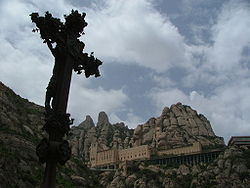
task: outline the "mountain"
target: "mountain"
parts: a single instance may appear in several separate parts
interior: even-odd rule
[[[45,135],[41,130],[41,129],[44,124],[44,108],[18,96],[9,88],[0,82],[0,168],[0,188],[7,188],[15,187],[20,188],[30,188],[39,187],[43,175],[44,167],[38,161],[35,150],[38,143]],[[92,188],[101,187],[98,181],[96,175],[84,165],[81,159],[73,157],[67,162],[65,166],[58,166],[59,172],[57,175],[57,186],[62,188],[67,187],[76,187],[83,186]]]
[[[142,145],[147,145],[157,150],[164,150],[188,146],[198,142],[202,145],[203,150],[206,149],[216,148],[225,146],[223,138],[215,135],[209,122],[204,115],[198,113],[194,110],[191,107],[177,103],[169,108],[165,107],[161,115],[156,118],[150,118],[146,123],[139,125],[134,129],[130,129],[122,123],[111,124],[106,113],[104,112],[100,112],[96,126],[90,116],[86,116],[86,118],[82,123],[77,126],[72,127],[71,132],[74,134],[70,137],[73,155],[84,158],[87,162],[89,159],[89,154],[91,143],[98,143],[103,150],[114,149],[125,149]]]
[[[80,124],[71,128],[71,134],[69,138],[72,149],[72,158],[63,166],[58,166],[57,183],[57,187],[76,188],[157,188],[206,188],[210,187],[221,188],[248,188],[250,184],[250,149],[244,146],[225,146],[223,138],[216,136],[209,121],[203,115],[199,114],[189,106],[178,103],[169,107],[165,107],[161,115],[155,118],[151,118],[142,125],[138,125],[135,129],[131,129],[122,122],[114,124],[110,123],[107,115],[104,111],[99,113],[98,120],[96,125],[90,116],[86,116],[86,119]],[[35,104],[28,101],[15,94],[12,90],[0,82],[0,188],[6,188],[13,187],[24,188],[39,187],[43,174],[44,166],[39,163],[35,151],[36,146],[39,142],[46,134],[40,130],[44,124],[44,107]],[[207,163],[198,163],[194,165],[173,163],[166,165],[155,165],[142,161],[121,162],[118,169],[114,171],[97,172],[91,170],[85,165],[89,159],[89,152],[91,144],[98,142],[101,150],[116,149],[121,150],[143,145],[147,145],[154,150],[172,150],[188,146],[198,142],[200,143],[204,152],[208,152],[218,149],[222,150],[219,156],[213,162]]]
[[[133,146],[145,145],[145,144],[149,145],[158,149],[170,149],[179,147],[183,147],[197,142],[201,143],[203,148],[210,147],[225,146],[224,141],[222,137],[216,136],[209,122],[203,114],[199,114],[189,106],[178,103],[173,105],[169,108],[165,107],[160,117],[154,118],[150,118],[147,122],[142,125],[137,126],[134,132],[133,137]]]
[[[243,147],[233,147],[226,148],[225,152],[222,152],[216,160],[208,164],[201,163],[193,166],[183,164],[179,166],[175,164],[169,165],[149,165],[143,162],[135,161],[128,166],[124,165],[115,172],[106,172],[99,175],[100,182],[107,188],[249,188],[250,182],[250,149]]]
[[[71,129],[72,136],[70,138],[72,149],[72,154],[78,157],[80,157],[87,161],[89,160],[89,152],[91,144],[92,143],[98,142],[102,150],[112,149],[123,149],[128,148],[134,131],[133,129],[129,129],[125,124],[121,122],[122,123],[111,124],[106,113],[104,112],[100,112],[98,117],[98,121],[96,126],[90,116],[86,116],[85,120],[77,126],[73,126]]]
[[[134,129],[130,129],[122,123],[111,124],[105,112],[100,112],[96,126],[91,117],[87,116],[85,120],[78,126],[72,127],[73,134],[71,140],[74,156],[82,157],[88,162],[91,143],[98,143],[101,147],[101,151],[105,151],[111,149],[118,149],[120,150],[143,145],[147,145],[154,150],[167,150],[176,149],[188,146],[198,142],[201,144],[202,152],[211,152],[219,149],[221,152],[217,159],[209,163],[199,163],[194,165],[186,164],[179,165],[175,163],[166,165],[153,165],[143,161],[138,161],[120,162],[119,168],[115,171],[98,172],[99,183],[108,188],[203,188],[211,187],[226,188],[247,188],[250,184],[250,149],[244,146],[240,147],[232,146],[226,147],[222,137],[216,136],[209,121],[204,115],[198,113],[189,106],[178,103],[173,105],[169,108],[165,107],[159,117],[155,118],[151,118],[143,124],[139,125]]]

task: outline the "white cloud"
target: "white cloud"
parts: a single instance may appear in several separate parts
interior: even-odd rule
[[[146,123],[145,122],[145,120],[141,120],[143,119],[135,115],[132,109],[130,109],[129,112],[126,113],[126,118],[127,119],[123,120],[114,113],[111,113],[110,116],[110,121],[111,123],[124,122],[124,124],[130,128],[135,128],[140,124]]]
[[[199,33],[196,32],[196,27],[207,28],[207,37],[205,41],[201,41],[196,45],[189,45],[190,54],[193,56],[192,65],[188,71],[188,75],[182,76],[181,86],[192,88],[194,88],[198,85],[212,85],[213,87],[217,87],[223,85],[228,82],[231,82],[235,80],[244,79],[249,77],[250,54],[249,50],[245,54],[246,49],[250,48],[250,27],[250,3],[244,0],[238,1],[226,1],[221,8],[216,11],[217,16],[214,16],[214,20],[209,21],[209,25],[195,25],[190,28],[194,30],[194,38],[197,37],[200,41]],[[199,2],[187,0],[185,2],[188,7],[195,11],[190,5],[198,6]]]
[[[32,101],[42,105],[44,100],[45,90],[51,74],[54,61],[52,56],[45,44],[42,43],[38,33],[32,33],[32,29],[36,26],[31,23],[30,14],[37,11],[41,14],[44,14],[45,10],[51,10],[62,15],[69,6],[61,0],[53,1],[53,6],[58,8],[51,8],[51,2],[25,0],[23,1],[17,0],[5,1],[1,2],[0,11],[0,37],[1,49],[0,54],[1,56],[0,71],[1,69],[0,80],[13,89],[23,97],[27,98]]]
[[[167,87],[172,87],[176,85],[176,82],[168,77],[168,76],[157,75],[153,74],[152,77],[153,81],[157,83],[158,85],[159,86],[164,88]]]
[[[87,20],[88,18],[90,24],[86,30],[86,35],[89,36],[85,40],[87,45],[91,50],[95,51],[97,55],[104,57],[107,61],[114,60],[125,63],[136,63],[142,66],[148,67],[154,70],[161,72],[166,70],[174,66],[182,66],[186,67],[190,61],[191,57],[184,39],[180,34],[177,29],[166,16],[161,15],[157,10],[153,8],[151,1],[145,0],[139,0],[135,1],[131,0],[108,0],[104,8],[94,9],[88,9]]]
[[[91,89],[85,86],[84,88],[80,81],[73,80],[70,95],[68,109],[69,112],[72,113],[72,118],[76,118],[78,122],[84,119],[86,115],[90,115],[95,121],[99,112],[104,111],[110,116],[112,113],[114,114],[125,111],[125,104],[128,99],[128,98],[124,93],[122,90],[117,90],[109,89],[111,90],[106,90],[100,87],[95,89]]]
[[[165,106],[170,106],[173,104],[180,102],[187,103],[188,101],[188,97],[180,90],[176,88],[169,88],[159,89],[155,88],[149,93],[149,97],[152,98],[152,99],[157,107],[158,107],[158,112],[156,113],[160,114],[160,113],[164,107]]]
[[[1,69],[0,80],[7,85],[12,88],[19,94],[24,97],[36,102],[43,105],[44,93],[45,89],[51,73],[51,69],[53,60],[48,56],[42,57],[38,55],[30,53],[28,50],[29,47],[26,49],[16,47],[2,37],[0,39],[2,46],[0,53],[1,56],[0,71]],[[44,64],[44,61],[47,61],[48,64]],[[19,45],[16,42],[15,45]]]
[[[29,14],[37,11],[41,16],[48,10],[55,16],[63,17],[63,15],[69,13],[73,7],[64,1],[62,0],[48,0],[44,1],[26,0],[22,1],[14,0],[10,1],[1,2],[0,11],[0,25],[2,26],[0,29],[0,40],[1,46],[0,57],[0,71],[1,69],[0,79],[2,82],[10,87],[21,96],[41,105],[43,105],[45,96],[46,88],[49,81],[54,63],[54,59],[52,55],[45,44],[43,44],[38,33],[32,33],[32,28],[36,27],[31,22]],[[71,95],[69,101],[69,111],[72,115],[72,118],[76,118],[78,121],[83,119],[85,114],[89,114],[96,117],[100,111],[105,111],[109,113],[122,110],[126,101],[128,99],[122,90],[106,90],[102,88],[92,89],[89,88],[91,79],[85,79],[84,76],[79,77],[73,76],[72,82]]]
[[[194,109],[203,114],[211,121],[212,127],[218,135],[223,136],[227,139],[233,135],[245,135],[250,133],[250,125],[249,127],[250,118],[249,114],[250,108],[250,96],[248,95],[250,91],[250,79],[243,81],[238,81],[231,83],[225,85],[217,88],[212,96],[207,97],[195,91],[190,92],[189,94],[185,94],[182,90],[177,88],[159,89],[155,89],[151,91],[150,96],[153,101],[154,101],[158,108],[158,115],[160,112],[165,106],[170,106],[179,102],[180,102],[186,105],[189,105]]]
[[[191,45],[186,43],[185,39],[179,32],[177,27],[173,25],[166,15],[162,15],[155,9],[151,0],[110,0],[104,1],[100,0],[93,8],[82,7],[87,13],[87,20],[89,24],[86,30],[86,38],[82,37],[88,51],[94,51],[96,56],[105,62],[114,61],[118,63],[133,63],[162,73],[152,76],[159,88],[152,89],[150,96],[161,112],[164,105],[168,106],[179,101],[192,107],[207,116],[214,126],[217,134],[225,136],[236,134],[249,133],[248,123],[250,120],[248,116],[250,99],[247,95],[250,91],[249,73],[249,66],[250,58],[249,53],[243,54],[243,50],[250,47],[250,10],[248,1],[227,1],[222,8],[222,10],[210,30],[212,43],[208,44],[200,42],[201,45]],[[54,60],[46,46],[41,41],[38,33],[30,32],[34,26],[31,22],[29,14],[38,11],[41,15],[48,10],[56,17],[62,17],[75,8],[66,1],[62,0],[13,0],[0,2],[0,41],[1,45],[0,56],[0,80],[12,88],[20,95],[39,104],[43,104],[45,89],[51,74]],[[105,111],[113,118],[118,117],[116,112],[126,112],[128,126],[142,121],[140,117],[135,116],[133,110],[124,109],[129,98],[122,89],[111,90],[100,87],[96,89],[91,89],[92,79],[77,78],[73,76],[69,107],[72,117],[83,119],[85,114],[90,114],[95,118],[99,111]],[[180,68],[185,70],[186,74],[178,76],[182,79],[176,80],[165,73],[167,69]],[[196,85],[201,85],[205,88],[214,88],[207,94],[203,95]],[[194,91],[188,94],[184,92],[184,86]],[[199,26],[198,30],[204,30],[203,26]]]
[[[249,134],[250,130],[249,124],[250,120],[248,113],[250,110],[250,98],[248,94],[250,91],[249,65],[250,61],[250,53],[243,55],[243,50],[250,45],[250,14],[249,4],[245,1],[228,1],[222,8],[215,23],[211,28],[212,45],[194,46],[191,49],[196,56],[193,71],[188,72],[188,75],[183,76],[182,80],[174,86],[162,87],[162,83],[160,80],[158,88],[151,91],[150,96],[158,107],[159,111],[164,107],[179,102],[189,105],[194,109],[203,114],[210,120],[216,134],[223,136],[228,140],[229,136],[236,135],[242,135]],[[202,94],[203,90],[197,90],[199,86],[213,89]],[[187,94],[181,86],[193,88],[193,91]],[[241,63],[244,58],[244,64]]]
[[[219,16],[216,24],[211,28],[212,34],[212,40],[214,41],[212,46],[208,50],[206,55],[207,57],[207,62],[204,68],[212,70],[217,72],[230,73],[230,74],[236,70],[234,69],[241,69],[242,67],[240,64],[242,56],[243,49],[246,47],[250,47],[250,34],[249,36],[250,30],[250,4],[243,1],[230,1],[229,3],[225,4],[220,15]]]

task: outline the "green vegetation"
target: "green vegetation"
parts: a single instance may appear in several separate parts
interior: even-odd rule
[[[40,141],[40,140],[37,136],[29,134],[28,132],[22,129],[21,129],[22,131],[21,132],[14,130],[11,129],[6,126],[2,126],[1,128],[0,126],[0,132],[3,133],[8,134],[12,136],[17,136],[22,138],[33,143],[34,143],[34,145],[38,144]]]
[[[71,160],[73,163],[75,168],[71,168],[66,165],[63,166],[59,165],[58,166],[58,172],[60,172],[57,177],[57,185],[60,187],[65,188],[63,187],[72,188],[76,188],[80,186],[74,184],[71,179],[70,177],[74,175],[79,176],[86,178],[86,184],[87,184],[89,188],[102,188],[102,187],[99,183],[98,179],[95,173],[91,171],[83,164],[82,160],[75,158],[72,157]]]
[[[106,177],[107,178],[107,182],[112,182],[114,177],[114,172],[109,172]]]
[[[72,183],[71,179],[67,178],[66,178],[59,173],[57,176],[56,183],[57,186],[62,188],[66,187],[64,188],[77,188],[77,186]]]
[[[243,156],[242,156],[244,159],[246,163],[247,168],[250,169],[250,149],[246,149],[248,150],[243,151]]]
[[[209,181],[204,184],[203,183],[203,188],[211,188],[216,187],[217,183],[213,180],[211,180]]]
[[[1,178],[0,187],[38,187],[42,180],[44,172],[44,165],[39,164],[35,155],[34,147],[40,142],[39,134],[42,137],[42,131],[38,128],[42,126],[44,119],[43,113],[44,111],[43,107],[30,103],[27,99],[23,99],[8,88],[5,88],[3,94],[6,100],[1,103],[2,109],[1,113],[3,118],[0,118],[0,131],[1,135],[0,144]],[[78,188],[77,183],[72,180],[71,176],[79,176],[85,178],[87,187],[92,188],[101,188],[97,176],[85,166],[80,159],[71,158],[70,165],[58,166],[56,183],[58,188]]]
[[[159,166],[164,169],[170,169],[177,168],[181,165],[180,164],[173,162],[172,163],[165,165],[163,165]]]
[[[6,160],[10,161],[14,159],[15,159],[16,156],[17,155],[1,145],[0,146],[0,158]]]
[[[159,180],[160,177],[164,177],[164,173],[163,175],[160,171],[158,172],[151,171],[150,169],[142,169],[138,171],[136,172],[138,173],[136,173],[138,177],[143,178],[145,178],[146,183],[148,183],[150,181],[154,181],[154,184],[159,188],[163,187],[161,182]]]
[[[181,188],[179,187],[184,188],[190,188],[191,183],[193,178],[192,175],[184,175],[186,176],[182,176],[181,178],[179,177],[177,177],[176,176],[175,181],[177,184],[176,188]]]
[[[138,165],[130,165],[132,166],[128,166],[128,170],[127,168],[128,172],[135,173],[141,170],[138,168]]]
[[[44,172],[44,168],[43,168],[40,166],[36,166],[33,170],[33,174],[34,172],[33,177],[36,181],[37,182],[41,182]]]
[[[217,144],[213,145],[209,145],[205,146],[202,147],[203,151],[208,151],[218,149],[225,149],[225,145]]]
[[[249,172],[243,172],[238,174],[240,178],[241,182],[242,181],[247,178],[250,178],[250,176]]]

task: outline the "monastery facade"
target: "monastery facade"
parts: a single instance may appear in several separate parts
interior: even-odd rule
[[[130,148],[126,149],[119,150],[115,149],[103,150],[99,147],[98,143],[93,143],[90,148],[90,167],[99,167],[115,165],[119,165],[120,162],[126,161],[141,160],[145,160],[149,159],[154,155],[160,156],[165,155],[178,155],[196,153],[201,153],[202,149],[201,145],[198,141],[192,145],[178,148],[177,148],[165,150],[159,150],[159,151],[151,149],[148,145],[143,145]]]

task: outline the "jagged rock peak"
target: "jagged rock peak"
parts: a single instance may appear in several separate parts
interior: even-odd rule
[[[107,115],[104,111],[103,111],[99,113],[98,118],[97,126],[102,126],[103,125],[110,124],[109,119]]]
[[[166,113],[168,113],[170,109],[167,107],[165,107],[162,112],[161,116],[164,116],[168,114]]]
[[[223,138],[217,137],[212,129],[210,123],[204,115],[198,113],[189,106],[177,103],[163,109],[161,116],[156,118],[150,118],[147,122],[142,125],[138,125],[134,132],[133,139],[134,143],[132,144],[135,146],[147,144],[153,147],[157,147],[159,149],[166,149],[178,147],[183,147],[188,144],[192,144],[198,141],[204,146],[213,145],[224,145]]]
[[[92,118],[90,117],[92,116],[87,115],[85,119],[82,123],[79,124],[79,128],[80,127],[88,129],[95,126]]]

